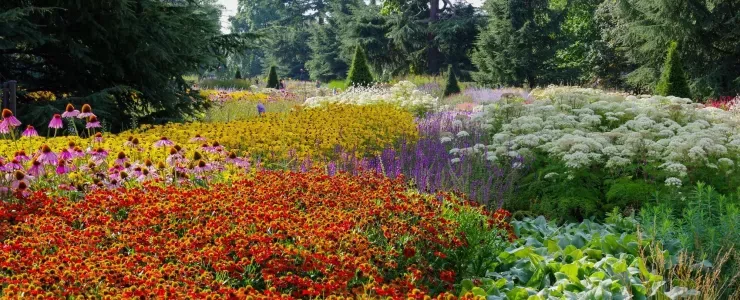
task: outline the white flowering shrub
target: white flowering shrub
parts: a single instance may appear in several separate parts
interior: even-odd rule
[[[597,201],[606,200],[612,179],[632,178],[631,184],[639,180],[641,192],[647,184],[655,189],[691,186],[698,181],[708,182],[719,189],[733,189],[740,182],[736,173],[736,162],[740,157],[740,120],[733,113],[695,103],[688,99],[657,96],[629,96],[579,88],[549,87],[531,92],[535,100],[489,105],[477,116],[491,130],[492,142],[487,147],[495,156],[508,155],[512,152],[535,159],[545,172],[532,180],[549,180],[557,184],[565,183],[564,189],[572,191],[550,191],[555,194],[574,193],[590,195]],[[541,187],[537,192],[541,198],[543,192]],[[627,205],[639,205],[639,203],[620,203]]]
[[[408,81],[402,81],[389,88],[377,87],[352,87],[343,92],[336,95],[312,97],[307,99],[303,105],[307,107],[315,107],[330,103],[365,105],[380,103],[390,103],[413,112],[420,116],[438,109],[438,99],[417,89],[415,85]]]

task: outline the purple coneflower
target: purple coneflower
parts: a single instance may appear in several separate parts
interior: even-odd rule
[[[66,105],[65,112],[60,115],[64,118],[74,118],[79,116],[81,111],[75,110],[74,106],[71,103]]]
[[[3,109],[2,112],[2,117],[3,119],[1,123],[6,125],[7,128],[20,126],[21,122],[15,117],[14,116],[11,110],[7,109]]]
[[[161,147],[167,147],[174,146],[174,142],[170,141],[169,139],[165,137],[161,137],[158,141],[154,143],[154,147],[160,148]]]
[[[74,147],[74,149],[69,153],[72,153],[75,158],[83,157],[85,156],[85,152],[79,147]]]
[[[19,170],[23,169],[23,168],[20,161],[16,159],[11,160],[13,161],[8,162],[5,166],[5,170],[8,172]]]
[[[43,145],[41,149],[41,152],[37,159],[40,163],[47,164],[56,164],[57,162],[57,156],[51,149],[48,145]]]
[[[212,169],[210,165],[204,161],[200,159],[194,167],[194,171],[197,173],[200,173],[209,171]]]
[[[54,114],[53,117],[48,126],[50,128],[57,129],[61,129],[63,126],[63,122],[60,114]]]
[[[27,161],[31,159],[30,158],[29,155],[28,157],[24,150],[21,150],[15,153],[15,159],[21,162]]]
[[[11,188],[15,190],[18,190],[21,185],[26,185],[23,189],[27,188],[28,184],[28,182],[25,174],[21,171],[15,171],[14,174],[14,179],[12,183],[11,184]]]
[[[108,152],[104,149],[101,147],[100,147],[93,149],[91,152],[91,154],[93,161],[100,162],[104,161],[107,157],[108,156]]]
[[[8,124],[4,123],[5,122],[0,122],[0,134],[8,134],[10,131]]]
[[[70,168],[67,166],[65,161],[63,160],[59,160],[57,164],[56,172],[59,176],[60,175],[66,174],[70,172]]]
[[[36,159],[35,158],[32,162],[30,167],[27,172],[30,175],[37,177],[41,176],[43,174],[44,170],[42,166],[42,163],[40,162]]]
[[[99,128],[101,127],[100,123],[95,115],[91,115],[87,120],[86,128],[88,129],[95,128]]]
[[[199,134],[196,134],[195,137],[191,138],[190,141],[192,143],[196,143],[205,142],[206,140],[207,139],[203,137]]]
[[[124,165],[128,160],[128,159],[125,153],[123,152],[119,152],[115,161],[116,164],[120,165]]]
[[[100,143],[101,143],[105,140],[104,139],[101,133],[99,132],[94,135],[94,141]]]
[[[95,115],[92,112],[91,106],[88,104],[84,104],[82,107],[81,112],[76,116],[81,119],[90,117]]]
[[[63,148],[59,154],[59,159],[62,160],[70,160],[74,158],[74,155],[69,151],[65,148],[64,150]]]
[[[26,130],[23,131],[22,136],[25,137],[37,137],[38,135],[38,133],[32,125],[27,125],[27,126]]]

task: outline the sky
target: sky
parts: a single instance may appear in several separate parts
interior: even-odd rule
[[[219,3],[225,7],[224,14],[222,14],[221,22],[222,26],[222,31],[227,32],[229,31],[229,25],[228,18],[236,13],[237,10],[238,0],[218,0]],[[458,0],[463,1],[471,3],[476,7],[480,7],[485,0]]]

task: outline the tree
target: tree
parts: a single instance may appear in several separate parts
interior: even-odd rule
[[[488,85],[522,86],[525,82],[532,87],[542,84],[550,83],[551,79],[550,75],[551,63],[556,51],[554,38],[558,32],[560,24],[568,8],[569,1],[562,7],[551,7],[548,0],[488,0],[484,6],[489,16],[488,24],[483,30],[477,43],[478,51],[474,54],[473,59],[479,71],[473,74],[473,78],[478,82]]]
[[[604,31],[609,43],[620,49],[624,49],[627,60],[637,66],[626,76],[628,84],[636,89],[653,92],[660,78],[660,72],[665,56],[665,51],[671,42],[676,41],[680,45],[682,62],[693,96],[701,98],[735,95],[740,92],[740,47],[736,46],[740,44],[740,3],[736,0],[718,0],[714,1],[692,0],[617,0],[604,2],[600,5],[610,13],[616,26],[609,27]]]
[[[366,58],[362,49],[359,45],[356,48],[355,53],[349,73],[347,79],[347,86],[367,86],[373,83],[374,79],[366,62]]]
[[[237,70],[235,75],[235,79],[242,79],[242,76],[240,70]]]
[[[448,68],[448,76],[444,92],[444,97],[460,93],[461,91],[457,80],[452,67],[451,64]]]
[[[311,57],[306,66],[310,73],[311,78],[315,80],[327,81],[342,78],[347,74],[349,67],[349,59],[343,55],[342,28],[347,28],[346,24],[352,19],[352,9],[357,7],[360,4],[353,0],[337,0],[330,3],[330,17],[325,20],[326,24],[315,24],[309,42]]]
[[[661,77],[656,88],[656,93],[665,96],[673,96],[687,98],[691,98],[690,90],[688,85],[679,55],[677,49],[678,45],[675,41],[669,45]]]
[[[277,73],[276,68],[275,66],[272,66],[269,71],[267,80],[267,84],[266,87],[276,89],[280,88],[280,85]]]
[[[0,2],[0,73],[3,77],[18,80],[22,90],[19,101],[26,103],[22,107],[26,116],[42,111],[61,110],[68,101],[77,103],[96,102],[96,114],[110,125],[113,131],[121,130],[136,116],[138,123],[158,123],[194,115],[204,104],[203,100],[181,76],[217,65],[230,53],[249,44],[252,36],[238,34],[222,35],[219,22],[220,10],[208,1],[174,1],[140,0],[105,1],[90,0],[70,1],[42,0],[28,1],[10,0]],[[62,101],[37,103],[23,96],[32,91],[51,91],[60,99],[72,95]]]

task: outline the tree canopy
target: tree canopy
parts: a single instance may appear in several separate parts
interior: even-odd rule
[[[51,91],[59,98],[67,97],[72,102],[96,102],[96,111],[114,130],[124,128],[132,118],[149,122],[158,122],[185,117],[195,112],[203,104],[181,76],[212,67],[235,49],[245,47],[253,37],[248,35],[221,35],[219,19],[220,9],[209,1],[184,0],[174,1],[140,0],[102,1],[89,0],[71,1],[36,0],[32,1],[11,0],[0,2],[0,74],[3,78],[19,81],[21,101],[29,101],[22,96],[35,91]],[[22,106],[28,114],[50,113],[67,103],[49,103]]]

